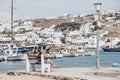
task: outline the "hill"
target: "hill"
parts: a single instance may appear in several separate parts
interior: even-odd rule
[[[94,21],[94,16],[92,15],[87,15],[83,17],[78,17],[80,16],[76,17],[72,17],[62,18],[48,19],[43,18],[41,19],[37,19],[33,20],[35,24],[34,25],[35,27],[48,28],[54,24],[55,25],[57,25],[56,29],[61,27],[62,29],[61,25],[65,24],[66,25],[67,22],[67,25],[71,23],[72,22],[73,23],[74,21],[74,24],[79,24],[79,25],[87,23],[93,23]],[[109,34],[104,37],[107,37],[109,38],[114,37],[120,37],[120,31],[119,33],[120,29],[120,22],[118,23],[116,23],[116,20],[112,20],[110,21],[105,19],[105,17],[102,17],[101,21],[102,25],[102,29],[104,30],[108,30],[109,32]],[[68,29],[71,30],[75,30],[73,29]],[[65,26],[63,27],[65,28]]]

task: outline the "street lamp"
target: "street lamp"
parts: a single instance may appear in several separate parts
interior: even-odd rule
[[[100,58],[99,45],[99,30],[97,30],[97,47],[96,60],[96,69],[99,69],[100,67]],[[98,18],[97,22],[97,26],[98,26],[98,22],[100,19],[99,15],[100,17],[100,10],[102,3],[94,3],[95,9],[97,13]]]
[[[100,17],[99,19],[100,10],[102,3],[94,3],[95,9],[97,13],[98,19],[99,21]]]
[[[96,11],[100,11],[100,10],[102,3],[94,3],[94,4]]]

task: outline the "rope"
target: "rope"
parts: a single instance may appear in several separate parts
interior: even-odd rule
[[[14,4],[16,5],[17,9],[21,14],[23,17],[23,18],[27,19],[26,18],[22,10],[19,6],[19,4],[15,1],[17,0],[14,0]]]

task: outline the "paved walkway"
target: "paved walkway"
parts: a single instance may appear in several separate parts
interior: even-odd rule
[[[117,69],[113,68],[102,68],[98,70],[97,70],[94,68],[57,68],[59,69],[55,69],[53,72],[49,73],[45,73],[48,75],[64,76],[71,77],[75,79],[81,80],[79,79],[86,80],[120,80],[120,68],[115,68]]]
[[[65,77],[72,78],[74,80],[120,80],[120,68],[102,68],[98,70],[97,70],[94,68],[57,68],[53,69],[53,72],[41,74],[40,72],[29,72],[29,76],[30,74],[37,75],[41,75],[45,77],[54,78],[55,76],[61,78],[61,77]]]

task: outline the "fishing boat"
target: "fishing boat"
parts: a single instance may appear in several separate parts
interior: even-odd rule
[[[0,61],[4,61],[5,59],[5,55],[4,54],[0,54]]]
[[[66,53],[62,55],[64,56],[62,57],[77,57],[78,55],[79,54],[74,54]]]
[[[96,55],[95,51],[89,51],[85,54],[83,55],[87,56],[92,56]]]
[[[0,60],[3,61],[7,61],[20,60],[25,60],[24,54],[18,53],[18,49],[14,50],[11,48],[14,46],[13,43],[11,44],[6,43],[8,44],[0,44],[0,46],[5,46],[3,47],[4,48],[0,47],[1,48],[0,55],[1,53],[0,58]]]
[[[120,47],[107,47],[109,46],[103,48],[102,47],[103,51],[108,52],[120,52]]]
[[[15,54],[13,55],[5,55],[5,56],[4,60],[7,61],[18,61],[25,60],[25,56],[21,54]]]
[[[83,47],[84,46],[78,46],[76,50],[76,52],[77,52],[79,56],[84,56],[86,53],[87,55],[87,53]]]
[[[6,60],[6,61],[10,60],[14,61],[12,60],[21,60],[25,59],[24,54],[18,53],[18,48],[15,44],[14,36],[13,27],[13,0],[11,0],[11,41],[9,41],[9,43],[0,44],[0,49],[2,50],[0,54],[1,54],[0,58],[2,58],[0,60]]]
[[[61,51],[61,52],[63,55],[63,57],[77,57],[78,55],[75,51],[67,48],[63,48]]]
[[[55,53],[51,54],[50,53],[48,57],[50,58],[48,59],[58,59],[63,57],[63,54]]]
[[[64,57],[63,56],[63,54],[61,54],[59,49],[57,48],[53,48],[51,49],[50,50],[50,51],[48,55],[49,58],[52,59],[56,59]]]
[[[10,55],[3,54],[1,55],[0,56],[0,61],[18,61],[25,60],[25,56],[21,54],[16,54],[12,55],[14,54]]]
[[[25,46],[27,45],[23,46],[17,46],[12,48],[12,50],[17,50],[18,48],[18,53],[23,53],[27,52],[32,51],[35,49],[38,49],[38,45],[31,45]]]

